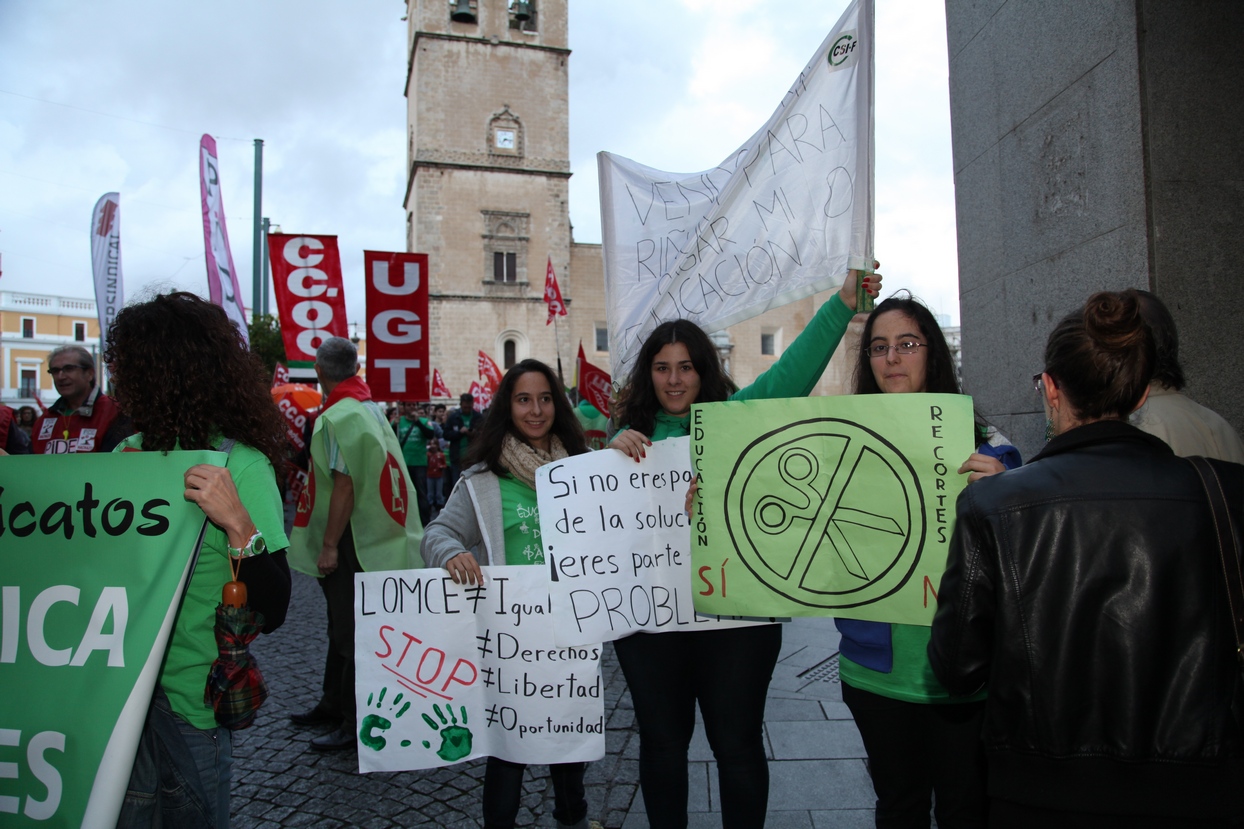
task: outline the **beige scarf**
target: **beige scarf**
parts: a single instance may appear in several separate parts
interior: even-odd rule
[[[568,453],[556,435],[550,435],[550,452],[544,452],[523,441],[511,433],[507,432],[504,439],[500,459],[501,464],[516,478],[535,490],[535,472],[538,467],[550,462],[568,457]]]

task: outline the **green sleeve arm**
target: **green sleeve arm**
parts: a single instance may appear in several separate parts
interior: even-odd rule
[[[809,324],[789,346],[774,364],[750,385],[731,396],[730,400],[744,400],[807,396],[821,377],[840,342],[854,313],[844,303],[836,291],[818,310]]]

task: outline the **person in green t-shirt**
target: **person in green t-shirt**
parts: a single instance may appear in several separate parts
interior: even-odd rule
[[[274,468],[285,465],[284,420],[269,394],[270,374],[247,348],[222,308],[192,294],[177,292],[124,308],[109,328],[105,353],[118,406],[131,417],[138,432],[118,446],[116,451],[164,451],[220,448],[225,439],[236,441],[225,466],[195,465],[186,470],[184,497],[198,505],[210,521],[174,625],[117,826],[193,826],[190,813],[207,825],[228,827],[232,732],[217,725],[214,711],[204,700],[208,673],[219,652],[214,633],[216,610],[225,584],[233,579],[230,558],[275,553],[283,564],[288,545]],[[197,778],[184,776],[186,766],[198,770]]]
[[[426,527],[420,551],[427,567],[444,567],[457,584],[479,584],[482,580],[481,564],[543,564],[534,471],[543,464],[588,451],[582,430],[551,368],[541,362],[528,359],[513,366],[503,378],[478,435],[464,458],[465,470],[441,514]],[[483,795],[484,825],[488,829],[513,828],[519,806],[525,765],[492,757],[488,758]],[[550,768],[555,794],[554,816],[560,826],[588,827],[583,779],[586,763],[551,764]]]
[[[985,763],[984,748],[980,738],[985,707],[984,691],[968,697],[953,697],[934,675],[926,653],[931,627],[838,618],[835,622],[841,634],[839,665],[843,699],[851,711],[866,749],[876,800],[877,826],[929,827],[931,808],[941,829],[973,829],[986,826]],[[857,364],[855,393],[961,393],[953,360],[941,328],[926,306],[909,296],[897,296],[879,303],[865,322]],[[982,445],[958,469],[970,482],[1020,464],[1019,452],[1005,440],[978,425],[976,439]]]
[[[428,461],[428,441],[435,438],[435,431],[426,414],[424,403],[402,402],[399,406],[400,415],[394,426],[407,468],[416,492],[421,524],[426,525],[430,518],[430,504],[428,496],[427,471]]]

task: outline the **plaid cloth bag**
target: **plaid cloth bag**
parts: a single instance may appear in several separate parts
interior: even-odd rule
[[[217,605],[214,632],[219,654],[209,670],[205,690],[204,703],[213,709],[217,723],[226,729],[237,730],[249,727],[269,693],[257,663],[247,647],[263,631],[265,623],[264,615],[246,605],[246,585],[238,581],[242,559],[229,555],[232,580],[222,589],[222,602]],[[221,451],[230,453],[235,441],[228,439],[221,445]]]

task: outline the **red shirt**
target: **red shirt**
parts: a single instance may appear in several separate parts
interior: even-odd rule
[[[96,451],[102,444],[102,439],[118,414],[116,403],[95,386],[81,407],[69,413],[61,413],[62,401],[58,400],[54,406],[37,419],[32,430],[32,454],[51,454],[82,453]]]

